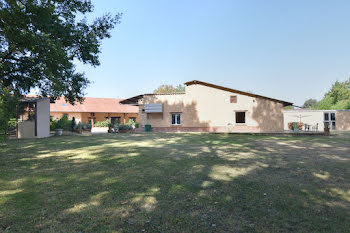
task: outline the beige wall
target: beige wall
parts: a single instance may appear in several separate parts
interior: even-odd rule
[[[80,122],[82,122],[82,113],[70,112],[66,113],[60,112],[50,112],[50,116],[51,116],[53,120],[57,120],[63,117],[64,114],[68,114],[69,121],[70,119],[71,121],[74,116],[77,123]]]
[[[27,120],[19,122],[18,123],[18,138],[35,138],[35,121],[33,120]]]
[[[348,110],[338,110],[336,113],[336,126],[337,130],[350,130],[350,111]]]
[[[179,127],[171,125],[171,113],[178,112],[182,112],[181,127],[201,127],[218,128],[229,131],[245,131],[268,132],[273,132],[283,131],[283,111],[282,113],[283,104],[259,98],[250,97],[200,85],[191,85],[186,87],[186,94],[174,95],[145,95],[143,100],[140,103],[140,108],[139,116],[141,125],[150,124],[154,127]],[[152,113],[148,114],[142,112],[144,105],[151,103],[163,103],[163,114],[157,113]],[[235,111],[246,111],[246,124],[235,124]],[[237,103],[230,103],[230,96],[237,96]]]

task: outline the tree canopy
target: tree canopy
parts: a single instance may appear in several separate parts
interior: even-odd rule
[[[0,87],[9,90],[11,94],[20,95],[26,94],[33,88],[37,88],[40,95],[56,97],[63,96],[71,103],[82,99],[85,89],[90,81],[81,73],[77,72],[73,62],[77,61],[94,66],[98,66],[101,40],[110,37],[110,31],[120,20],[121,14],[112,15],[108,13],[96,19],[91,23],[83,16],[93,11],[93,6],[90,0],[0,0]]]
[[[303,108],[316,108],[318,104],[318,101],[315,99],[309,99],[305,101],[303,105]]]
[[[320,109],[350,109],[350,79],[347,80],[343,82],[336,81],[332,86],[330,90],[326,93],[324,97],[318,104],[317,108]]]
[[[156,89],[155,88],[154,93],[157,94],[167,94],[180,93],[184,93],[185,91],[185,86],[181,85],[179,85],[175,87],[172,85],[161,85]]]

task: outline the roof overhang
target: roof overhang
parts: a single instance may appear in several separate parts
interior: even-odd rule
[[[55,103],[55,100],[53,98],[47,97],[42,97],[36,96],[38,97],[26,96],[25,96],[19,100],[21,101],[19,102],[24,103],[34,103],[44,99],[49,99],[50,101],[50,103]]]
[[[260,98],[276,102],[284,104],[282,105],[284,106],[288,106],[293,105],[293,103],[285,101],[272,98],[255,94],[238,90],[225,87],[209,83],[196,80],[194,80],[185,83],[186,86],[195,85],[201,85],[205,86],[222,90],[230,92],[248,96],[258,98]]]
[[[119,102],[122,104],[127,105],[131,105],[138,106],[138,101],[143,98],[144,95],[140,95],[136,96],[126,99],[122,101]]]

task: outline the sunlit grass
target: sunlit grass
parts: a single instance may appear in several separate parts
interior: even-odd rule
[[[348,232],[350,215],[350,145],[348,137],[291,137],[195,133],[179,134],[164,133],[160,134],[151,133],[147,134],[114,134],[90,136],[68,136],[34,140],[12,140],[0,148],[0,232]]]

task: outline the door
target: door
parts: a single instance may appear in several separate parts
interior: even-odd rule
[[[325,128],[327,126],[332,130],[336,130],[336,117],[335,112],[325,112],[324,115],[324,124]]]

